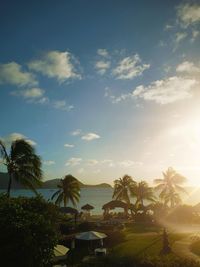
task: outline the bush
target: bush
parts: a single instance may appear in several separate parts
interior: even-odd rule
[[[54,204],[48,203],[40,196],[32,198],[19,197],[17,198],[9,198],[5,196],[0,196],[0,256],[1,262],[5,262],[7,267],[11,266],[30,267],[40,267],[51,266],[51,262],[53,255],[53,247],[57,244],[58,236],[56,218],[58,218],[58,211]]]
[[[168,215],[166,219],[170,222],[177,223],[194,223],[198,221],[197,219],[198,217],[194,212],[193,207],[188,205],[180,205],[171,211]]]
[[[124,258],[120,258],[114,255],[104,257],[91,259],[91,262],[87,263],[82,263],[77,267],[86,267],[90,266],[99,267],[147,267],[194,267],[200,267],[200,264],[196,262],[188,260],[183,260],[174,256],[175,257],[163,257],[149,258],[137,259],[125,257]]]
[[[90,222],[86,221],[81,223],[78,225],[78,231],[82,232],[86,232],[89,231],[94,230],[95,226],[95,223]]]

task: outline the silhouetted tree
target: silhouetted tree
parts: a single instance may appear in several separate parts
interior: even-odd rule
[[[75,205],[76,207],[77,202],[79,202],[80,194],[80,186],[79,182],[76,178],[71,175],[67,175],[60,181],[61,183],[56,186],[60,189],[54,193],[51,198],[52,199],[54,199],[57,195],[57,198],[55,202],[55,204],[60,205],[60,204],[63,200],[64,204],[65,208],[70,200],[74,207]]]
[[[9,179],[7,191],[8,196],[10,196],[10,192],[12,184],[13,179],[14,179],[21,184],[26,187],[36,192],[36,187],[41,185],[42,172],[41,167],[41,160],[39,156],[35,154],[35,149],[29,143],[22,139],[18,140],[14,140],[11,144],[10,152],[8,152],[5,144],[0,140],[0,154],[3,160],[3,163],[7,168]]]

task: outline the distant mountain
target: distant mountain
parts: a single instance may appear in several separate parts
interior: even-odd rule
[[[52,189],[56,188],[60,181],[60,178],[55,178],[57,179],[53,179],[45,181],[44,181],[41,188],[48,189]],[[0,189],[7,189],[8,183],[8,175],[9,174],[0,172]],[[108,183],[103,183],[95,185],[89,185],[83,184],[83,183],[79,181],[80,187],[83,188],[111,188],[111,185],[107,184]],[[18,183],[17,184],[14,180],[12,184],[12,189],[23,189],[24,187]]]

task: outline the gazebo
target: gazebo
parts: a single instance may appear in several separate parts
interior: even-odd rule
[[[119,200],[113,200],[103,205],[102,209],[104,210],[104,216],[108,215],[110,210],[112,210],[116,208],[120,208],[124,209],[125,214],[128,214],[128,207],[127,203],[123,202]]]

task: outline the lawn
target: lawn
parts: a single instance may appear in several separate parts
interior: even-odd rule
[[[144,233],[138,234],[130,233],[126,235],[126,240],[122,243],[118,245],[113,248],[113,253],[119,256],[120,257],[132,256],[136,256],[137,257],[146,255],[153,256],[157,256],[159,255],[162,248],[162,236],[161,234],[149,232],[150,233]],[[168,237],[170,245],[171,245],[176,241],[184,237],[186,235],[184,234],[180,234],[171,233]]]
[[[159,256],[160,252],[162,248],[162,228],[154,226],[149,225],[135,224],[129,224],[131,225],[126,225],[126,227],[123,231],[125,238],[120,241],[118,239],[118,243],[112,245],[109,249],[110,253],[113,257],[118,258],[130,257],[139,258],[144,256],[148,256],[152,257]],[[68,262],[73,263],[71,262],[78,263],[85,257],[84,256],[88,255],[88,248],[84,246],[85,247],[80,247],[75,249],[72,254],[69,252]],[[171,246],[176,241],[187,236],[184,234],[170,233],[168,236],[169,242]],[[171,253],[171,255],[172,257],[175,255]]]
[[[200,240],[197,240],[199,241],[194,241],[196,242],[192,243],[190,248],[192,252],[199,256],[200,256]]]

